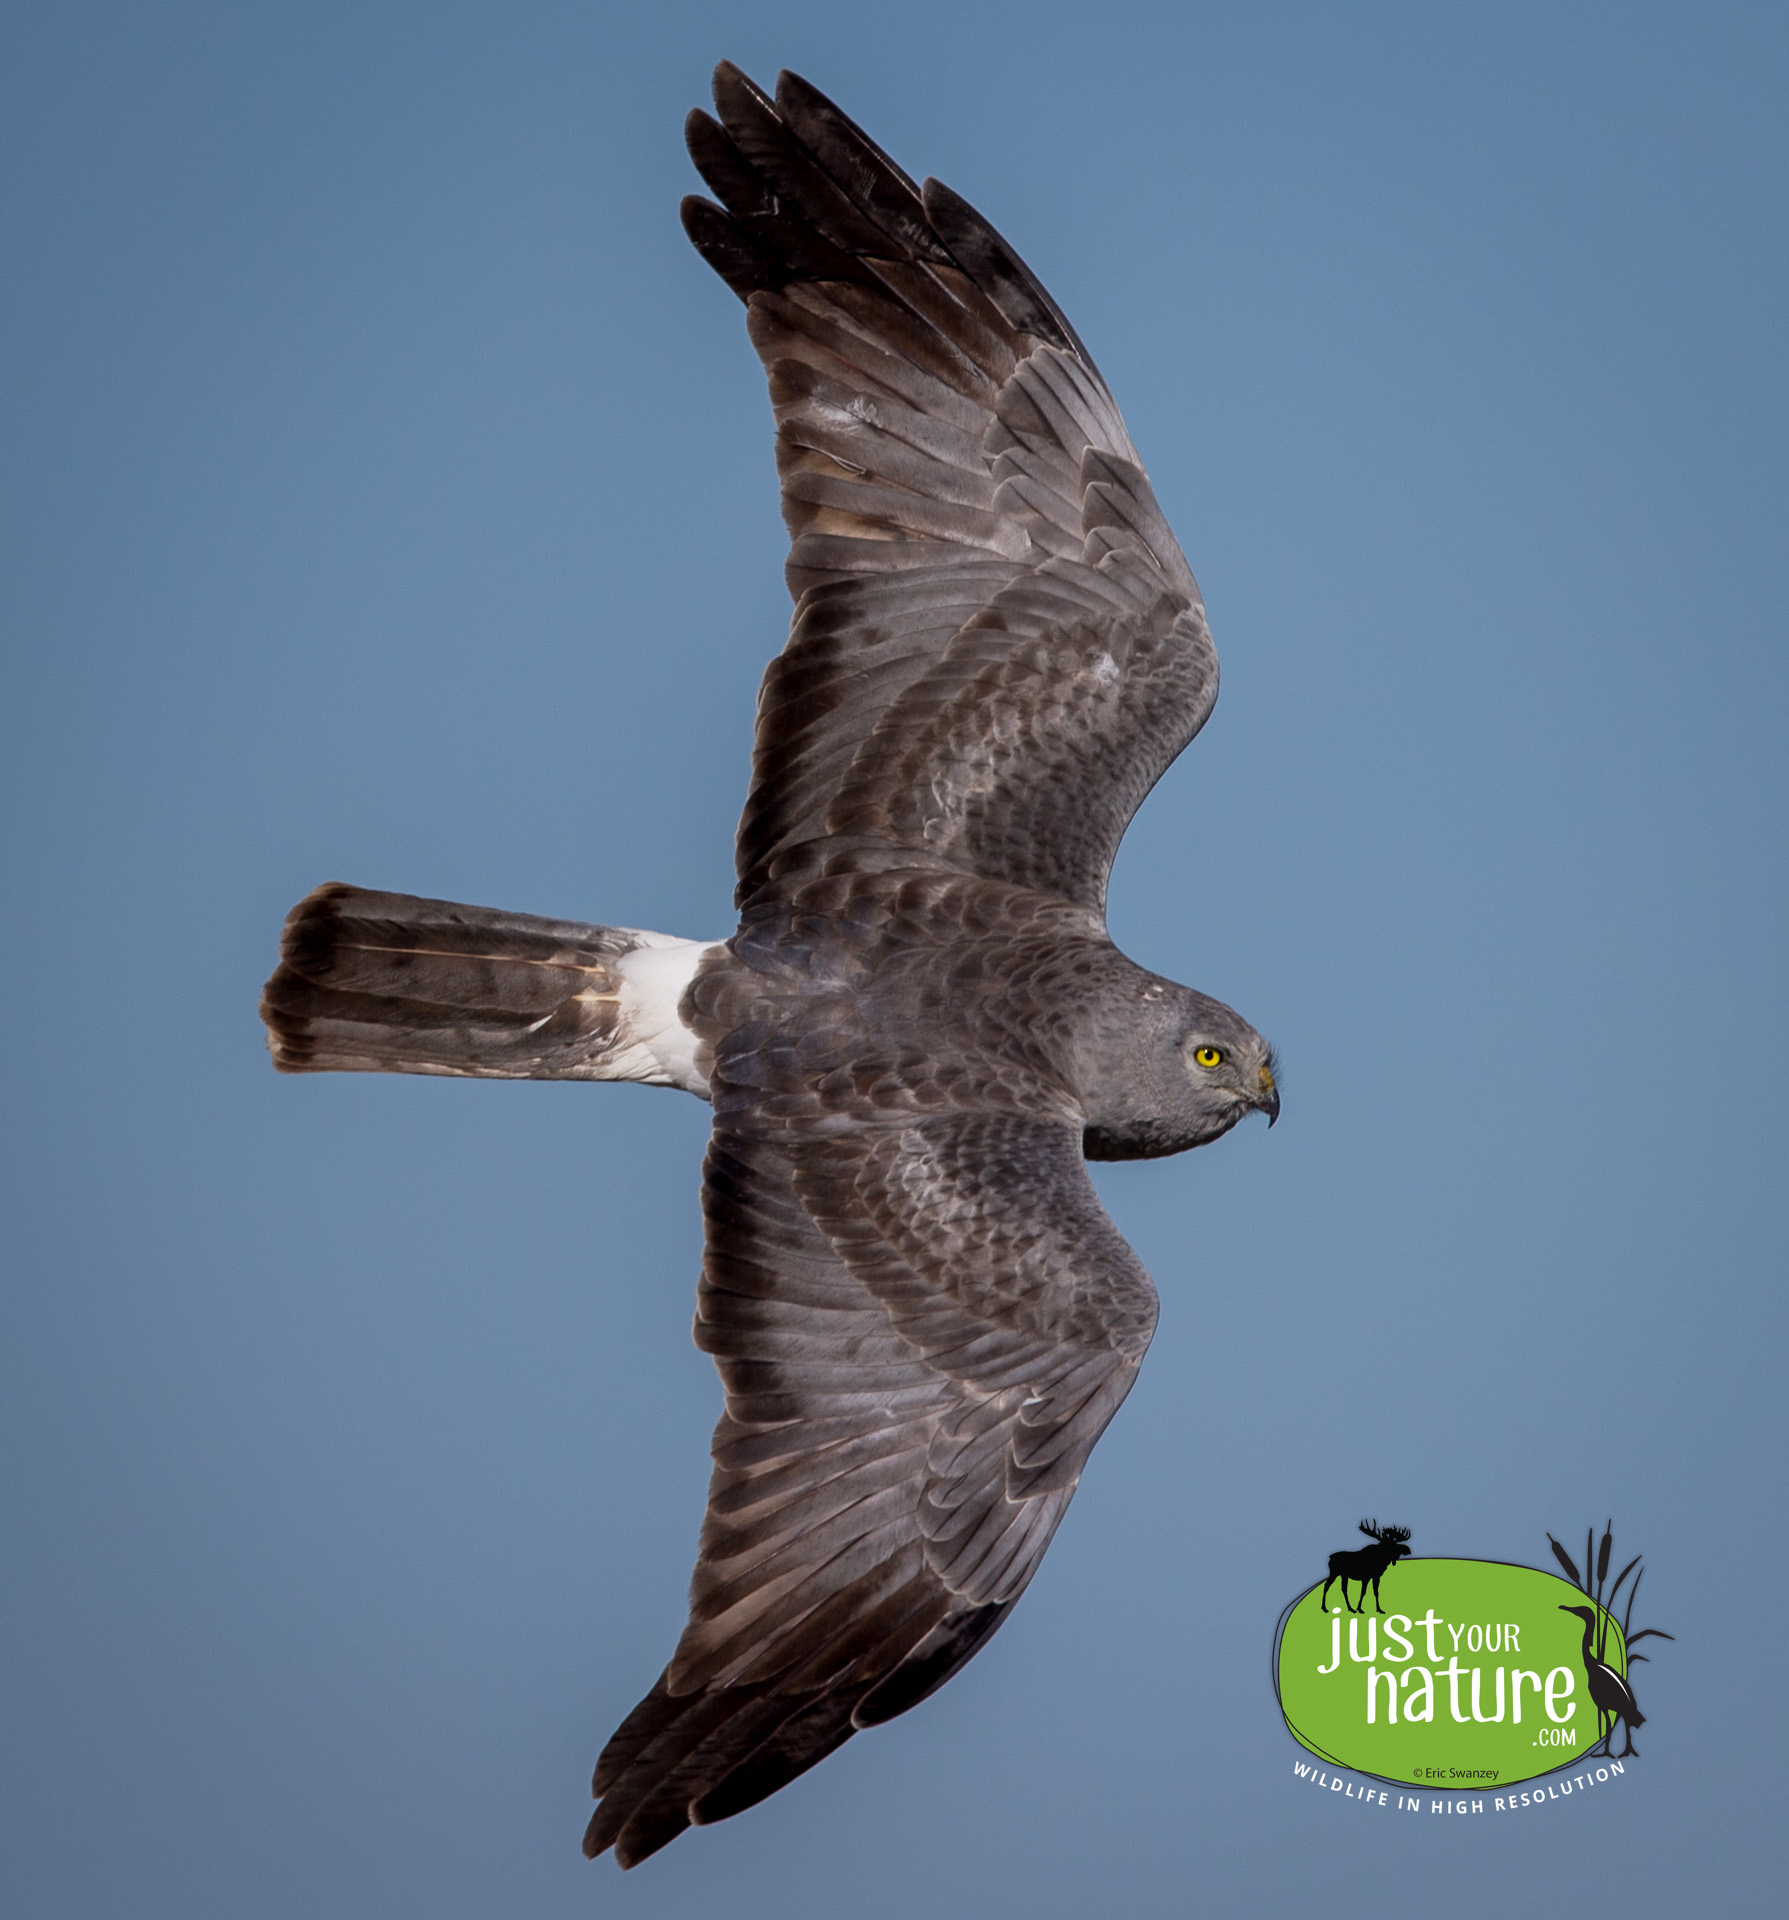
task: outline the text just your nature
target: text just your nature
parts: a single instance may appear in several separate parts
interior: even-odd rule
[[[1570,1668],[1557,1665],[1545,1672],[1500,1663],[1493,1669],[1489,1703],[1485,1700],[1484,1666],[1461,1664],[1459,1653],[1520,1655],[1521,1625],[1509,1622],[1450,1624],[1431,1608],[1419,1619],[1395,1612],[1384,1619],[1384,1647],[1379,1646],[1379,1620],[1374,1616],[1348,1616],[1348,1661],[1366,1668],[1365,1721],[1372,1726],[1382,1710],[1388,1723],[1424,1723],[1436,1720],[1436,1681],[1445,1681],[1447,1706],[1453,1723],[1502,1723],[1507,1709],[1514,1724],[1522,1724],[1525,1686],[1533,1692],[1532,1706],[1544,1711],[1537,1738],[1548,1739],[1550,1722],[1562,1728],[1577,1714],[1576,1679]],[[1342,1608],[1332,1609],[1330,1662],[1316,1669],[1321,1676],[1342,1668]],[[1418,1661],[1412,1632],[1424,1636],[1427,1664]],[[1437,1636],[1449,1636],[1445,1666]],[[1360,1650],[1360,1628],[1364,1617],[1367,1649]],[[1466,1684],[1468,1708],[1462,1711],[1462,1683]]]

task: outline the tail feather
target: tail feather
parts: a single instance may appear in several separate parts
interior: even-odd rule
[[[633,1079],[688,1085],[639,1042],[640,993],[631,987],[624,961],[642,949],[688,948],[692,973],[701,945],[641,931],[549,919],[329,883],[295,906],[282,934],[280,966],[265,987],[260,1007],[275,1065],[281,1072],[394,1071],[483,1077]]]

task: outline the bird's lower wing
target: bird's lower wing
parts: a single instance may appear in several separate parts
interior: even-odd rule
[[[961,1114],[832,1136],[718,1125],[705,1166],[706,1254],[695,1333],[715,1359],[727,1390],[687,1627],[666,1673],[609,1742],[595,1772],[600,1803],[584,1843],[592,1857],[612,1845],[624,1867],[662,1847],[688,1826],[723,1819],[767,1797],[861,1729],[912,1707],[962,1666],[1006,1616],[1038,1566],[1096,1440],[1127,1392],[1154,1326],[1155,1290],[1092,1193],[1073,1127],[1010,1116]]]

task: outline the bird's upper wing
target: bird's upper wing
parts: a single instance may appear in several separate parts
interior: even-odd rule
[[[588,1854],[614,1845],[624,1866],[658,1849],[689,1825],[722,1819],[768,1796],[864,1727],[894,1717],[945,1681],[997,1628],[1031,1577],[1067,1505],[1092,1446],[1127,1392],[1155,1324],[1156,1292],[1092,1192],[1074,1126],[1017,1115],[949,1113],[892,1125],[784,1126],[760,1113],[720,1116],[705,1167],[706,1254],[695,1330],[726,1385],[688,1627],[665,1674],[610,1741],[597,1767]]]
[[[793,74],[780,75],[774,102],[726,63],[715,74],[718,121],[697,111],[686,129],[694,161],[721,204],[690,197],[683,218],[694,244],[747,304],[749,333],[769,373],[796,611],[788,644],[767,672],[760,695],[751,792],[737,839],[740,905],[815,865],[899,857],[1010,881],[1099,910],[1118,842],[1142,798],[1210,713],[1218,675],[1196,583],[1164,519],[1109,391],[1076,334],[1036,279],[981,215],[935,180],[919,188],[833,104]]]

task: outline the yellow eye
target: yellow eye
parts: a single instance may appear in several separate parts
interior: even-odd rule
[[[1209,1046],[1202,1046],[1195,1051],[1195,1060],[1203,1068],[1215,1068],[1221,1064],[1224,1057],[1220,1049]]]

